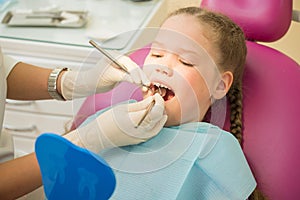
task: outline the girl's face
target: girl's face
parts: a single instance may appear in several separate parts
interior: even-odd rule
[[[147,57],[144,64],[144,70],[146,74],[151,82],[151,89],[144,93],[144,98],[154,94],[155,91],[160,93],[163,97],[165,101],[165,109],[168,116],[166,126],[171,126],[189,122],[201,121],[211,104],[211,100],[214,96],[213,94],[216,88],[216,82],[218,82],[220,76],[218,70],[211,57],[216,58],[217,54],[209,40],[205,35],[204,28],[195,17],[186,15],[173,16],[166,20],[162,26],[155,40],[152,44],[150,52]]]

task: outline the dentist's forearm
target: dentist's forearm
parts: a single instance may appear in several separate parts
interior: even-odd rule
[[[48,99],[52,99],[49,94],[47,89],[48,85],[48,78],[52,70],[52,69],[43,68],[20,62],[21,63],[17,63],[10,73],[7,78],[7,97],[11,99],[22,100],[33,100]]]

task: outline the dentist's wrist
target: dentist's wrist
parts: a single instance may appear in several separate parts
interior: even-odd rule
[[[61,91],[61,80],[60,80],[63,73],[69,69],[67,68],[56,68],[51,71],[51,72],[48,79],[48,92],[50,96],[54,99],[58,100],[65,101],[65,99],[62,94]]]

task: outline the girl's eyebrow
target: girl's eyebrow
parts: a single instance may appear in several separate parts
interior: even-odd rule
[[[198,54],[198,53],[192,50],[182,49],[184,48],[179,48],[179,52],[183,52],[189,54],[199,55]]]
[[[165,45],[164,44],[160,42],[155,40],[155,42],[154,40],[151,44],[151,46],[155,45],[161,47],[165,47]]]
[[[196,51],[186,49],[179,47],[181,48],[176,49],[176,53],[178,54],[181,53],[185,52],[183,53],[195,54],[193,55],[198,55]],[[166,50],[170,50],[172,49],[167,49],[165,44],[156,40],[152,42],[152,46],[153,44],[157,46],[154,47],[159,47],[164,49]],[[171,51],[174,52],[174,50]]]

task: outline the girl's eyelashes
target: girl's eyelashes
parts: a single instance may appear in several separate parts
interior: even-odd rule
[[[185,59],[178,56],[178,61],[184,65],[190,67],[194,67],[195,65],[195,64],[189,61],[188,61]],[[165,52],[164,54],[164,52],[156,51],[152,51],[150,55],[152,56],[150,57],[156,58],[160,58],[164,57]]]
[[[159,52],[153,52],[152,51],[151,56],[154,57],[158,58],[163,57],[163,54]]]
[[[192,67],[194,66],[194,64],[185,60],[181,58],[178,60],[183,64],[187,66]]]

